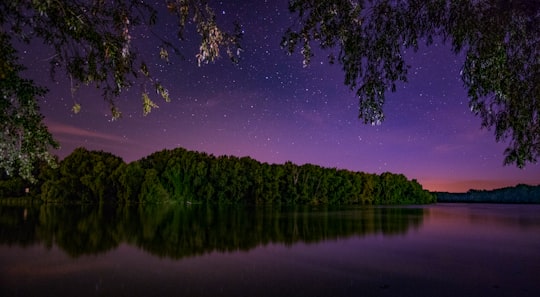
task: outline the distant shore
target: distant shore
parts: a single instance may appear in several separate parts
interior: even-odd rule
[[[540,186],[534,186],[522,184],[513,187],[508,187],[492,190],[470,190],[465,193],[435,192],[431,192],[437,196],[437,202],[454,202],[477,203],[508,203],[531,204],[540,204]]]

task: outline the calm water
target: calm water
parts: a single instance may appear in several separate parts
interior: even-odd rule
[[[310,209],[215,207],[197,206],[185,207],[127,208],[119,209],[111,208],[42,206],[38,207],[0,207],[0,296],[292,296],[539,296],[540,288],[540,205],[437,204],[429,206],[396,208]]]

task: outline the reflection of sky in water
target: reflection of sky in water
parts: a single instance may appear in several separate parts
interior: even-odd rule
[[[23,297],[37,294],[73,296],[177,296],[466,296],[535,296],[540,289],[537,277],[540,272],[540,206],[490,206],[438,205],[428,207],[422,225],[405,233],[386,236],[379,233],[329,240],[318,243],[298,243],[288,246],[277,243],[264,244],[248,251],[216,252],[175,260],[157,257],[128,244],[122,244],[113,251],[95,256],[87,255],[71,258],[55,247],[47,250],[40,245],[23,248],[1,246],[2,286],[19,292]]]

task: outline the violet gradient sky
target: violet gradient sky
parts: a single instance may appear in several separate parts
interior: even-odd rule
[[[117,99],[124,118],[112,122],[108,106],[94,87],[81,88],[72,97],[69,81],[58,75],[56,82],[49,81],[47,59],[49,51],[36,42],[21,50],[23,62],[29,65],[28,76],[51,89],[42,101],[41,108],[48,126],[62,147],[56,154],[63,157],[79,146],[111,152],[130,162],[165,148],[179,147],[219,155],[249,156],[262,162],[281,163],[289,160],[297,164],[309,163],[372,173],[392,172],[405,174],[410,179],[415,178],[429,190],[464,191],[471,188],[488,189],[521,183],[540,184],[540,164],[530,165],[523,169],[502,165],[505,143],[496,143],[493,131],[481,130],[479,118],[470,113],[467,96],[460,77],[463,58],[452,53],[446,45],[439,43],[406,53],[407,62],[411,65],[408,83],[399,84],[397,92],[388,94],[385,107],[386,121],[379,126],[364,125],[357,117],[358,99],[343,83],[344,77],[339,65],[328,65],[323,52],[318,52],[309,67],[303,68],[300,54],[288,55],[279,45],[283,32],[293,21],[285,0],[275,1],[233,1],[213,4],[221,23],[228,24],[237,19],[243,26],[245,34],[240,64],[232,65],[226,57],[199,68],[196,63],[197,39],[188,33],[188,40],[178,44],[185,58],[173,56],[168,66],[159,59],[159,44],[151,37],[151,32],[143,28],[133,38],[154,74],[169,90],[173,102],[163,103],[156,94],[153,98],[160,107],[146,117],[142,116],[141,86],[137,85]],[[155,31],[173,40],[176,34],[174,17],[163,13]],[[82,104],[82,111],[75,116],[70,110],[75,102]]]

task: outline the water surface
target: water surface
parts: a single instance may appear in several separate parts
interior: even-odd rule
[[[435,204],[421,207],[385,207],[340,209],[215,207],[208,206],[125,208],[78,206],[0,207],[0,296],[361,296],[538,296],[540,287],[540,205]]]

